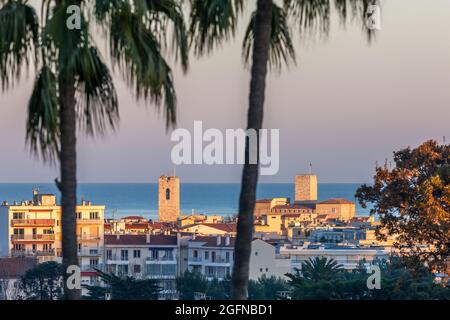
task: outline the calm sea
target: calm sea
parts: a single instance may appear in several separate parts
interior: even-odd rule
[[[135,184],[115,183],[113,184],[80,184],[78,193],[79,199],[89,200],[98,205],[106,205],[106,217],[119,217],[129,215],[140,215],[154,220],[157,216],[157,207],[158,203],[157,184]],[[199,213],[225,215],[232,215],[237,213],[240,184],[205,184],[183,183],[181,187],[181,209],[183,213]],[[58,193],[54,184],[2,184],[0,186],[0,202],[9,201],[7,202],[30,200],[32,196],[32,188],[38,188],[43,193]],[[340,197],[355,201],[354,194],[360,184],[319,184],[319,200]],[[294,198],[294,184],[259,184],[258,189],[258,198],[285,197]],[[357,215],[368,215],[368,210],[357,205]]]

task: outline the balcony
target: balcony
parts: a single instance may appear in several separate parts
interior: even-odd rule
[[[172,256],[164,256],[162,257],[149,257],[146,259],[146,263],[149,264],[175,264],[177,263],[176,259]]]
[[[77,224],[102,224],[103,222],[103,220],[101,219],[77,219]]]
[[[106,264],[111,264],[124,265],[128,265],[129,263],[128,257],[122,257],[119,255],[109,255],[111,256],[107,256],[105,260],[106,260]]]
[[[56,220],[54,219],[12,219],[11,222],[11,226],[16,227],[20,227],[18,226],[24,227],[28,226],[32,227],[36,227],[41,226],[41,227],[50,226],[54,226]]]
[[[55,256],[55,251],[54,249],[48,250],[13,250],[15,249],[11,250],[11,256],[14,257],[51,257]]]
[[[84,265],[80,266],[81,271],[84,272],[92,272],[96,271],[95,269],[103,271],[104,269],[104,265],[100,263],[101,264]]]
[[[103,248],[91,248],[93,249],[86,248],[88,249],[83,249],[77,252],[79,256],[90,257],[97,257],[102,256],[103,252]]]
[[[102,238],[98,235],[78,235],[77,238],[78,241],[100,241],[101,239]]]
[[[55,234],[34,234],[28,235],[30,234],[13,234],[15,235],[11,235],[11,241],[32,241],[30,242],[39,241],[54,241],[55,239]]]

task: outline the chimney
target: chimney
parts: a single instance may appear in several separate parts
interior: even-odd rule
[[[225,238],[225,245],[228,246],[230,245],[230,238],[231,237],[227,236]]]
[[[150,235],[148,232],[146,235],[146,243],[149,244],[150,242]]]
[[[196,238],[196,233],[193,233],[192,236],[192,240],[195,240]]]
[[[219,234],[217,237],[217,246],[220,246],[221,244],[221,237]]]

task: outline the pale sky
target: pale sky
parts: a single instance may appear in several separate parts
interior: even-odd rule
[[[280,129],[280,170],[277,175],[264,177],[263,182],[292,182],[294,174],[308,171],[309,162],[313,163],[314,171],[319,177],[319,182],[370,182],[376,160],[381,163],[396,150],[409,146],[415,146],[428,139],[442,140],[443,135],[450,139],[450,0],[384,0],[382,28],[375,42],[369,47],[359,25],[348,24],[345,30],[334,20],[329,39],[325,41],[300,41],[298,33],[294,33],[298,64],[278,75],[270,75],[268,83],[264,127]],[[119,95],[121,120],[119,130],[103,139],[91,140],[80,137],[78,147],[78,177],[80,182],[155,182],[159,175],[174,171],[169,155],[174,144],[165,130],[165,123],[152,106],[137,103],[118,75],[114,81]],[[199,59],[191,58],[189,74],[183,75],[176,66],[175,78],[178,101],[178,127],[192,129],[194,120],[203,120],[204,128],[245,128],[248,103],[249,73],[243,66],[241,58],[242,26],[236,40],[225,45],[210,56]],[[26,105],[31,92],[33,73],[12,90],[0,94],[0,182],[51,182],[58,174],[58,168],[45,165],[30,155],[24,143]],[[184,182],[239,182],[241,173],[241,166],[184,165],[177,167],[176,172]]]

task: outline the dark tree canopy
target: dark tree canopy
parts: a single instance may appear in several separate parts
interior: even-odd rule
[[[383,232],[397,236],[395,246],[406,256],[418,258],[433,270],[445,272],[449,270],[450,236],[450,145],[440,144],[435,141],[427,141],[415,149],[407,148],[393,153],[394,164],[392,168],[386,163],[383,167],[377,167],[373,185],[363,185],[357,191],[356,196],[364,209],[369,204],[374,205],[370,213],[379,215],[381,224],[376,233],[381,240],[387,236]]]

